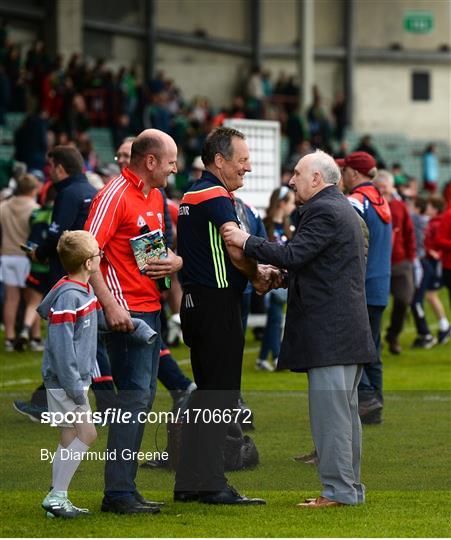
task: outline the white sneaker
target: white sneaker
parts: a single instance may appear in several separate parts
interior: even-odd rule
[[[4,351],[7,352],[14,352],[14,342],[13,340],[5,339],[4,344]]]
[[[30,351],[37,352],[43,352],[44,350],[44,346],[41,341],[38,341],[34,339],[31,339],[29,343],[29,347]]]
[[[54,493],[50,492],[45,498],[42,503],[42,507],[46,510],[48,518],[49,517],[76,518],[81,514],[87,513],[80,509],[74,507],[70,500],[62,492]]]
[[[267,360],[257,359],[256,364],[256,369],[265,371],[272,372],[274,371],[274,368],[272,364]]]

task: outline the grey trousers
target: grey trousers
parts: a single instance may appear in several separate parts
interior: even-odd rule
[[[358,410],[358,394],[357,390],[362,372],[362,367],[357,365],[338,365],[327,367],[316,368],[308,370],[309,392],[309,410],[311,430],[319,462],[318,469],[320,480],[323,486],[322,496],[341,503],[353,505],[363,503],[365,498],[365,488],[360,479],[361,443],[361,426]]]

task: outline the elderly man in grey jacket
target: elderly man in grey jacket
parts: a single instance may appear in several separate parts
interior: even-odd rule
[[[295,193],[296,203],[301,206],[299,225],[291,242],[284,247],[250,235],[239,229],[228,230],[224,235],[227,243],[242,248],[247,256],[288,271],[289,283],[286,322],[278,367],[298,372],[307,372],[309,384],[309,406],[311,430],[319,461],[318,470],[323,489],[320,497],[300,503],[298,507],[315,508],[363,503],[366,495],[360,477],[361,427],[358,411],[358,398],[357,389],[363,365],[377,359],[371,334],[365,300],[365,268],[364,237],[356,213],[337,187],[341,173],[332,158],[323,152],[318,151],[302,158],[297,164],[289,184]]]

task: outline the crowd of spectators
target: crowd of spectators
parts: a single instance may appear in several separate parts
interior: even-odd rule
[[[93,170],[100,165],[95,155],[88,131],[90,127],[108,127],[111,131],[113,145],[116,149],[124,138],[135,135],[147,127],[154,127],[171,135],[179,147],[179,186],[186,185],[191,164],[200,151],[206,136],[213,127],[221,126],[226,118],[274,119],[280,121],[283,141],[283,164],[289,167],[292,155],[299,152],[301,144],[308,140],[313,147],[331,151],[333,138],[338,141],[343,138],[346,124],[344,95],[338,94],[329,111],[324,107],[319,89],[313,88],[312,104],[305,112],[305,116],[299,114],[298,99],[300,88],[295,76],[281,72],[276,80],[269,71],[253,70],[245,80],[237,82],[235,94],[228,105],[215,108],[207,97],[199,96],[187,101],[177,83],[162,71],[156,72],[152,80],[144,81],[137,66],[123,67],[113,71],[104,59],[91,60],[75,52],[65,63],[62,56],[52,56],[46,51],[44,42],[39,40],[26,52],[8,39],[5,25],[3,24],[0,40],[0,125],[5,124],[5,112],[19,112],[27,114],[14,136],[15,159],[26,163],[29,169],[44,170],[46,150],[57,144],[75,144],[84,156],[87,170]]]
[[[45,175],[46,154],[54,145],[71,144],[77,147],[83,155],[86,170],[100,172],[101,164],[88,131],[90,127],[110,128],[114,148],[118,148],[125,137],[134,136],[145,128],[152,127],[170,134],[176,142],[179,152],[176,185],[182,192],[187,185],[195,158],[199,155],[206,136],[212,128],[220,126],[228,118],[272,119],[280,121],[282,138],[281,145],[282,170],[291,171],[298,160],[315,149],[321,149],[341,159],[352,151],[364,151],[373,156],[380,168],[388,168],[369,135],[365,135],[356,148],[349,148],[346,139],[346,97],[338,91],[333,102],[326,106],[319,87],[312,87],[312,104],[301,114],[299,110],[300,84],[295,75],[280,72],[276,78],[267,69],[253,69],[247,77],[236,84],[236,90],[229,104],[218,108],[213,106],[208,97],[199,96],[187,101],[180,87],[164,71],[158,71],[149,82],[140,77],[140,66],[119,67],[115,72],[103,58],[89,59],[75,52],[65,63],[61,55],[52,55],[46,50],[43,40],[38,40],[26,51],[9,39],[7,22],[3,20],[0,26],[0,127],[6,122],[6,111],[26,113],[24,119],[14,134],[15,160],[26,164],[28,169]],[[425,151],[423,158],[423,179],[426,190],[433,191],[438,181],[438,163],[432,143]],[[407,188],[413,180],[403,173],[400,166],[395,165],[395,182]]]

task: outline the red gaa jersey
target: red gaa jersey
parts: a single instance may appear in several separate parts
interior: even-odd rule
[[[111,181],[97,194],[93,200],[85,227],[96,239],[104,254],[100,267],[107,286],[118,303],[127,310],[147,312],[160,310],[160,295],[155,281],[140,273],[130,243],[130,239],[141,234],[141,229],[147,225],[150,230],[160,229],[164,230],[164,203],[162,193],[157,189],[151,189],[146,197],[142,190],[144,182],[126,167],[119,177]]]

